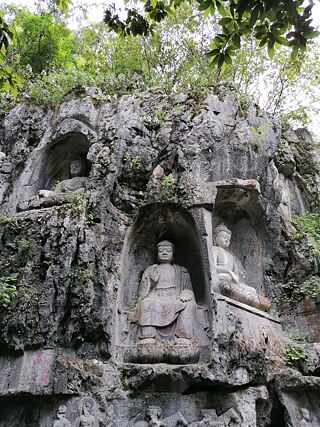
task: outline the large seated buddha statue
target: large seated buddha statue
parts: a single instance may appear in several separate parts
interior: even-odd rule
[[[173,244],[169,241],[164,240],[157,244],[158,254],[158,264],[151,265],[144,271],[140,285],[140,295],[142,299],[138,306],[137,321],[139,327],[138,340],[139,345],[149,345],[166,342],[176,345],[183,345],[196,344],[201,340],[204,335],[205,324],[203,308],[197,306],[189,273],[185,267],[173,264],[174,248]]]
[[[213,249],[213,258],[217,273],[219,289],[221,294],[233,299],[266,312],[270,307],[270,302],[264,296],[257,293],[256,289],[244,283],[245,272],[240,262],[230,250],[229,247],[232,233],[223,223],[214,228],[213,234],[215,245]]]

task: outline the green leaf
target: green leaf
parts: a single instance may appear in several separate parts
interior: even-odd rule
[[[218,23],[218,25],[223,26],[227,25],[228,24],[233,21],[233,19],[229,17],[224,17],[226,18],[222,18]]]
[[[280,44],[280,45],[289,46],[290,46],[290,42],[284,37],[280,36],[275,36],[275,38],[276,42]]]
[[[234,36],[232,38],[232,43],[234,44],[236,48],[240,48],[241,47],[241,43],[240,36],[238,34],[234,34]]]
[[[72,0],[56,0],[56,3],[59,9],[65,14],[67,14],[69,9],[69,7],[72,3]]]
[[[157,0],[150,0],[150,2],[153,8],[156,8],[157,4]]]
[[[268,40],[268,37],[266,36],[263,38],[262,38],[259,44],[259,47],[263,47],[267,44]]]
[[[203,16],[204,16],[204,19],[207,19],[211,11],[211,7],[210,7],[206,9]]]
[[[211,0],[207,0],[203,1],[201,0],[201,2],[199,2],[198,10],[200,11],[204,11],[210,7],[212,3]]]
[[[216,5],[219,12],[222,17],[225,17],[226,13],[226,11],[222,3],[223,2],[217,1],[216,0]]]
[[[237,49],[234,45],[230,45],[225,49],[225,53],[232,56],[235,56],[236,54],[235,50],[237,50]]]
[[[312,39],[319,36],[320,34],[320,32],[318,31],[313,31],[310,33],[305,34],[305,38],[308,39]]]
[[[206,56],[210,57],[215,56],[220,53],[220,49],[216,49],[206,52]]]
[[[272,59],[274,55],[274,44],[273,44],[269,42],[268,45],[268,55],[270,59]]]
[[[259,7],[259,5],[258,5],[253,9],[250,19],[250,26],[253,27],[257,20],[260,12]]]
[[[296,45],[294,45],[291,52],[291,59],[294,60],[295,60],[298,54],[298,46]]]
[[[225,52],[224,59],[225,63],[229,65],[233,64],[232,63],[232,59],[230,55],[226,53]]]
[[[224,60],[224,55],[222,54],[220,54],[218,59],[217,64],[218,68],[221,69],[225,61]]]

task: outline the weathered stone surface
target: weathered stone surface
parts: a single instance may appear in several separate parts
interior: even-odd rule
[[[160,90],[127,95],[99,104],[94,97],[94,90],[69,96],[56,111],[29,106],[19,106],[2,119],[0,129],[0,239],[0,284],[17,286],[9,305],[0,309],[0,427],[53,427],[81,425],[124,427],[152,425],[147,407],[159,406],[162,412],[154,422],[175,425],[201,426],[206,425],[257,427],[318,424],[320,413],[317,401],[319,366],[318,332],[319,326],[318,303],[306,300],[288,309],[281,303],[282,285],[291,281],[297,286],[312,274],[318,274],[308,255],[308,242],[304,238],[292,240],[296,229],[289,219],[309,209],[319,212],[319,154],[306,130],[281,134],[280,127],[255,106],[240,111],[231,92],[221,87],[200,102],[183,94],[170,97]],[[155,352],[137,343],[137,323],[132,321],[141,302],[139,287],[143,271],[157,262],[156,245],[160,240],[168,240],[175,245],[174,263],[189,272],[196,305],[207,312],[206,345],[202,347],[165,344]],[[273,310],[280,311],[279,321],[272,315],[220,295],[213,253],[212,229],[220,222],[225,223],[232,232],[231,249],[247,273],[245,284],[271,300]],[[38,190],[54,191],[56,182],[70,179],[68,168],[75,155],[87,160],[86,184],[83,190],[47,198],[47,204],[39,203]],[[282,358],[285,347],[292,344],[291,334],[294,329],[306,330],[311,327],[309,345],[301,345],[310,355],[299,367],[304,375],[286,367]],[[303,390],[308,398],[301,398],[298,390]]]

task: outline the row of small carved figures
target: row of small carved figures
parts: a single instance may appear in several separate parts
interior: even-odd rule
[[[154,405],[147,408],[145,420],[137,421],[132,424],[133,427],[174,427],[178,426],[201,427],[223,427],[228,426],[231,421],[234,426],[241,424],[241,416],[232,408],[227,411],[220,417],[218,417],[214,409],[202,410],[202,419],[199,421],[188,422],[188,421],[180,410],[166,417],[162,417],[162,409],[158,406]],[[93,404],[87,400],[82,404],[81,415],[76,420],[74,426],[79,427],[96,427],[96,417],[92,414],[93,410]],[[57,418],[53,423],[53,427],[71,427],[71,423],[66,419],[67,407],[64,405],[60,405],[57,412]],[[119,422],[116,421],[111,424],[114,425],[120,426]]]

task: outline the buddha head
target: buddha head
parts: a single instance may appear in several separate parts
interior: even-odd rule
[[[214,228],[213,233],[214,243],[218,246],[224,249],[228,248],[230,244],[231,237],[232,233],[224,224],[220,224]]]
[[[69,168],[69,173],[71,178],[77,177],[84,176],[86,167],[86,163],[84,159],[79,157],[75,157],[70,163]]]
[[[163,263],[172,263],[173,259],[174,251],[174,246],[171,242],[167,240],[163,240],[157,244],[158,256],[158,261],[160,264]]]

